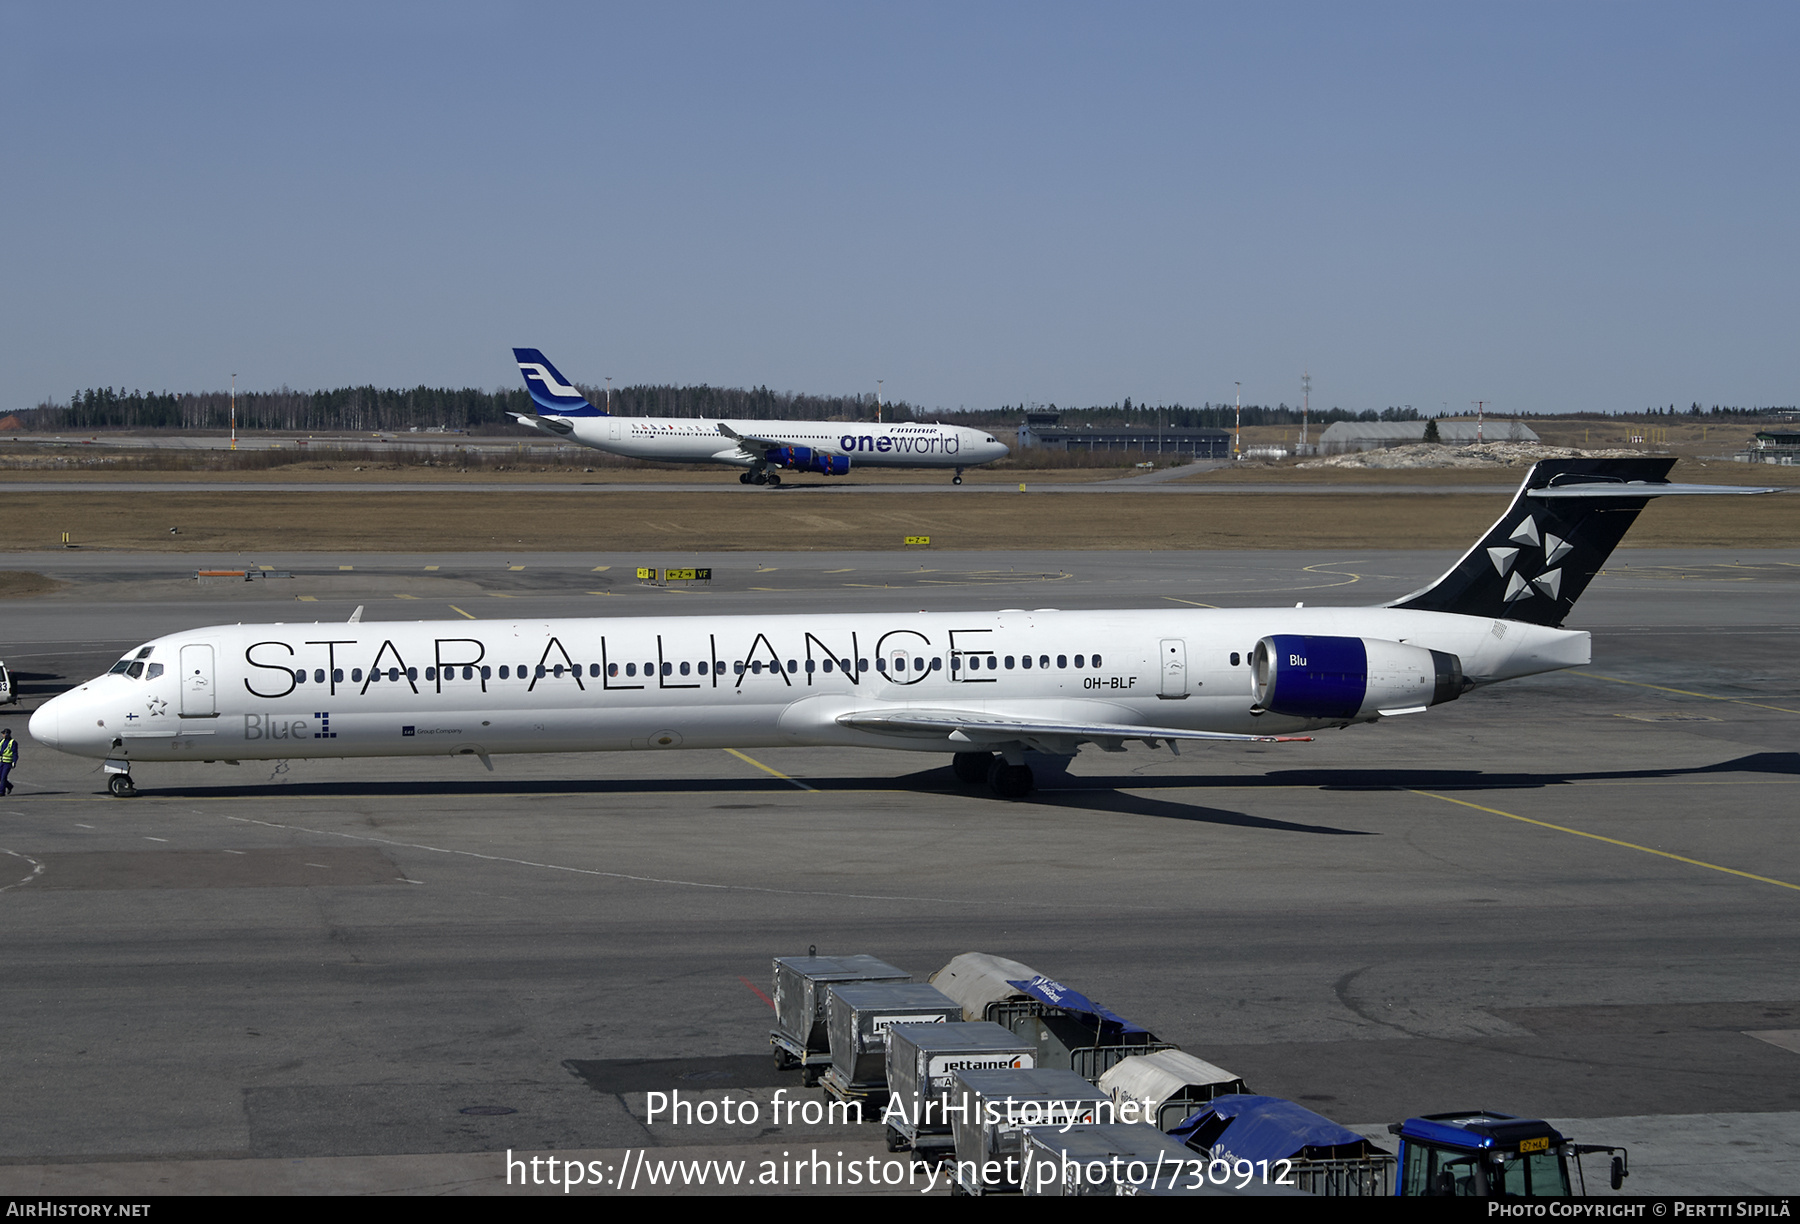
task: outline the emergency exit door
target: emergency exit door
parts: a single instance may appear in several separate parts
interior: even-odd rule
[[[1159,697],[1163,699],[1182,699],[1188,696],[1185,639],[1164,639],[1160,645],[1161,653]]]

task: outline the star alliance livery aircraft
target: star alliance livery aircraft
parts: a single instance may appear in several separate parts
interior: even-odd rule
[[[853,467],[954,468],[953,483],[961,485],[963,469],[1003,459],[1010,449],[985,430],[931,423],[910,422],[898,424],[786,421],[730,421],[694,418],[629,418],[613,416],[592,404],[536,349],[514,348],[514,354],[537,411],[533,414],[511,413],[517,421],[552,435],[617,455],[657,461],[721,464],[745,469],[739,476],[741,483],[780,485],[782,470],[843,476]]]
[[[1087,743],[1120,752],[1125,742],[1302,739],[1307,732],[1421,712],[1486,684],[1589,663],[1590,634],[1559,626],[1650,497],[1773,491],[1667,483],[1673,458],[1545,460],[1530,470],[1506,513],[1450,571],[1424,589],[1380,607],[618,617],[555,620],[218,626],[164,636],[130,652],[107,673],[43,704],[29,722],[39,743],[104,761],[114,795],[134,793],[131,771],[140,762],[459,754],[525,753],[812,746],[876,747],[953,753],[956,776],[1016,799],[1033,790],[1032,753],[1068,756]]]

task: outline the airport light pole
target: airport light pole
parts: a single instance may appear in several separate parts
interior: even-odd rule
[[[1303,448],[1308,442],[1308,425],[1310,398],[1310,372],[1303,372],[1302,384],[1303,388],[1303,420],[1300,438],[1300,444]]]
[[[230,419],[231,436],[230,441],[230,450],[235,451],[237,447],[235,415],[235,371],[231,376]]]
[[[1477,445],[1482,444],[1483,438],[1483,412],[1485,401],[1480,400],[1474,401],[1478,407],[1477,430]]]
[[[878,378],[877,383],[877,423],[880,423],[882,419],[882,405],[881,390],[884,380]]]
[[[1235,461],[1241,459],[1241,381],[1234,383],[1237,389],[1234,430],[1233,457]]]

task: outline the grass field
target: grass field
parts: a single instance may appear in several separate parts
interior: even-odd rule
[[[907,536],[929,536],[933,548],[1121,549],[1452,548],[1473,543],[1505,507],[1510,491],[1455,493],[1262,492],[1022,493],[1002,487],[824,496],[734,488],[713,492],[596,489],[591,495],[536,491],[465,492],[423,485],[417,492],[372,492],[348,487],[301,494],[239,487],[210,492],[38,491],[25,482],[8,482],[0,496],[12,549],[59,549],[63,531],[79,549],[246,554],[271,551],[560,550],[653,549],[682,552],[770,550],[902,550]],[[1800,520],[1800,497],[1783,495],[1669,500],[1651,503],[1627,539],[1632,546],[1792,546]]]

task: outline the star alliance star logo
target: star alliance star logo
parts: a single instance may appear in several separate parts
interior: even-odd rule
[[[1554,600],[1560,598],[1561,571],[1557,564],[1572,551],[1573,544],[1547,531],[1541,535],[1536,517],[1528,515],[1507,539],[1518,547],[1489,547],[1487,552],[1499,575],[1508,580],[1503,600],[1509,604],[1519,599],[1541,594]],[[1544,554],[1543,569],[1535,578],[1529,579],[1515,568],[1524,547],[1542,548]]]
[[[158,717],[163,715],[167,707],[167,701],[159,697],[150,699],[147,705],[151,717]]]

